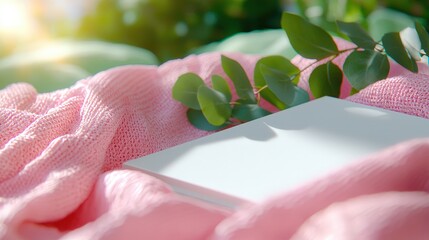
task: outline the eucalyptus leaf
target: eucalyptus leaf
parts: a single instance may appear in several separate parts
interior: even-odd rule
[[[425,51],[426,55],[429,55],[429,35],[427,31],[425,29],[420,23],[416,22],[415,23],[415,28],[418,34],[421,44],[421,48]]]
[[[221,126],[230,118],[232,109],[229,102],[223,93],[216,90],[210,88],[202,84],[198,89],[197,97],[203,114],[206,118],[209,123],[216,126]]]
[[[288,75],[276,69],[271,68],[263,64],[261,64],[259,68],[266,82],[268,87],[276,96],[279,99],[288,106],[293,102],[295,95],[295,87],[296,87]]]
[[[310,99],[308,92],[303,89],[299,87],[295,86],[295,96],[293,101],[289,106],[289,107],[293,107],[307,102],[311,100]]]
[[[315,25],[310,23],[301,17],[297,15],[285,12],[282,17],[282,27],[285,31],[293,48],[297,51],[297,53],[306,58],[313,59],[322,59],[334,55],[338,54],[338,49],[333,39],[326,31],[319,27]]]
[[[344,72],[348,80],[354,89],[360,90],[375,82],[386,78],[389,72],[390,67],[389,62],[387,56],[377,51],[367,50],[362,51],[356,51],[350,54],[345,61],[343,67]]]
[[[314,69],[310,76],[309,81],[310,90],[315,98],[319,98],[325,96],[339,97],[340,93],[343,75],[341,70],[338,66],[331,62],[320,65]]]
[[[260,89],[265,88],[260,91],[261,96],[270,103],[279,109],[285,109],[286,105],[268,88],[267,89],[267,84],[263,75],[261,71],[261,65],[265,65],[265,66],[278,71],[282,72],[286,75],[293,77],[294,76],[294,80],[299,80],[299,76],[300,70],[287,59],[281,56],[270,56],[259,59],[255,66],[254,72],[254,76],[255,88]]]
[[[200,106],[197,97],[198,88],[203,85],[204,85],[204,81],[197,75],[193,73],[187,73],[180,76],[174,85],[172,91],[173,98],[188,107],[193,109],[200,110]]]
[[[350,91],[349,97],[350,96],[351,96],[357,93],[359,93],[359,90],[355,88],[352,87]]]
[[[347,35],[353,43],[354,43],[359,47],[361,48],[373,50],[377,44],[372,38],[358,23],[352,22],[348,23],[348,22],[337,21],[337,24],[341,31]]]
[[[253,91],[253,88],[250,83],[249,79],[241,65],[236,61],[223,55],[222,54],[221,60],[223,69],[225,72],[230,78],[233,83],[236,90],[238,96],[242,99],[249,101],[249,103],[256,103],[256,100],[255,95]]]
[[[238,104],[233,107],[232,113],[232,117],[242,121],[249,121],[263,117],[268,115],[272,113],[262,108],[256,104]]]
[[[260,91],[260,96],[268,102],[277,108],[277,109],[282,110],[287,108],[287,106],[267,87],[269,86],[265,86],[263,90]]]
[[[213,75],[212,78],[212,83],[213,89],[218,90],[216,91],[222,92],[225,96],[228,102],[230,102],[232,98],[232,96],[230,88],[228,84],[224,78],[218,75]]]
[[[418,71],[417,65],[414,59],[411,58],[408,53],[403,44],[399,33],[397,32],[390,32],[392,33],[387,33],[383,36],[382,40],[383,46],[387,54],[391,57],[398,63],[405,68],[413,72],[417,73]]]
[[[215,126],[209,123],[203,114],[201,110],[189,109],[188,108],[187,115],[188,121],[195,127],[201,130],[208,131],[212,131],[219,130],[226,127],[227,126],[226,124],[219,126]]]

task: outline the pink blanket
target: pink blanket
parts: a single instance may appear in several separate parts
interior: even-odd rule
[[[429,138],[412,141],[398,145],[288,192],[279,193],[262,203],[244,206],[235,212],[226,212],[176,195],[163,182],[136,171],[119,170],[124,161],[151,153],[208,134],[189,126],[185,116],[185,108],[171,98],[171,88],[178,76],[189,71],[196,72],[205,79],[214,74],[222,74],[219,53],[213,53],[169,62],[159,67],[131,66],[113,69],[81,81],[71,88],[39,95],[30,85],[17,84],[0,91],[0,239],[7,239],[241,239],[245,240],[262,239],[429,239]],[[429,117],[429,76],[427,67],[421,66],[422,74],[408,74],[398,66],[394,66],[389,78],[373,85],[354,96],[350,100],[425,117]],[[250,77],[258,57],[235,54],[228,54],[243,65]],[[294,61],[303,67],[309,62],[298,57]],[[342,96],[346,98],[349,86],[344,83]],[[304,74],[300,84],[305,87],[308,74]]]

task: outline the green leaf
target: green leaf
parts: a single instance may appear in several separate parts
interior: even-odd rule
[[[261,96],[270,103],[279,109],[285,109],[286,105],[278,98],[276,96],[269,88],[266,88],[267,84],[263,75],[261,71],[261,65],[265,65],[265,66],[278,71],[282,72],[286,75],[293,77],[294,76],[294,80],[299,80],[299,76],[300,70],[287,59],[281,56],[269,56],[260,59],[255,66],[254,73],[254,77],[255,87],[258,89],[264,88],[264,89],[260,91]]]
[[[223,93],[216,90],[210,88],[202,84],[198,89],[197,97],[201,108],[202,112],[206,118],[209,123],[216,126],[221,126],[230,118],[231,114],[231,107],[229,102]]]
[[[297,53],[306,58],[313,59],[322,59],[333,55],[338,54],[338,49],[333,39],[326,31],[319,27],[308,22],[301,17],[297,15],[285,12],[282,17],[282,27],[285,31],[293,48],[297,51]]]
[[[352,42],[356,44],[357,46],[361,48],[373,50],[377,44],[367,32],[357,23],[351,22],[351,23],[339,21],[337,21],[337,24],[340,30],[348,36]]]
[[[349,97],[350,96],[351,96],[355,94],[359,93],[359,90],[352,87],[350,91]]]
[[[232,117],[242,121],[249,121],[272,114],[256,104],[238,104],[233,107],[232,113]]]
[[[377,81],[386,78],[389,72],[390,66],[387,56],[376,51],[368,50],[362,51],[356,51],[350,54],[345,61],[343,67],[344,72],[348,80],[354,89],[360,90]]]
[[[174,85],[172,89],[174,99],[180,102],[186,106],[190,108],[199,110],[200,108],[197,97],[198,88],[204,84],[203,80],[197,75],[193,73],[187,73],[180,76]]]
[[[295,86],[295,96],[293,101],[289,106],[289,107],[293,107],[301,104],[310,101],[310,98],[308,92],[303,89],[299,87]]]
[[[187,115],[188,121],[195,127],[201,130],[208,131],[212,131],[219,130],[226,127],[228,125],[215,126],[209,123],[203,114],[201,110],[189,109],[188,108]]]
[[[260,70],[263,76],[267,83],[268,87],[276,96],[278,98],[289,107],[298,104],[302,101],[302,97],[305,97],[306,92],[302,89],[295,85],[292,81],[289,76],[282,72],[271,68],[263,64],[260,65]]]
[[[342,80],[342,76],[343,78],[342,72],[338,66],[331,62],[320,65],[314,69],[310,76],[309,81],[310,90],[315,98],[319,98],[325,96],[339,97],[341,88]]]
[[[224,78],[218,75],[213,75],[212,78],[212,83],[213,89],[218,90],[216,91],[222,92],[225,96],[228,102],[230,102],[232,98],[232,96],[230,88],[228,84]]]
[[[405,48],[403,44],[399,33],[397,32],[390,32],[392,33],[387,33],[383,36],[382,40],[383,46],[387,54],[391,57],[398,63],[405,68],[413,72],[417,73],[418,71],[417,65],[414,59],[411,58]]]
[[[259,65],[259,69],[265,80],[269,89],[274,93],[277,98],[281,100],[284,104],[289,105],[292,103],[295,96],[295,86],[288,75],[283,72],[269,67],[263,64]]]
[[[429,35],[427,31],[425,29],[420,23],[416,22],[415,23],[415,28],[418,34],[421,44],[421,48],[425,51],[426,55],[429,55]]]
[[[226,74],[229,76],[233,83],[236,90],[238,96],[242,99],[247,100],[251,103],[256,103],[256,99],[251,85],[249,79],[241,65],[236,61],[223,55],[221,57],[222,66]]]

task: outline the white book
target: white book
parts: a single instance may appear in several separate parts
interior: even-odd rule
[[[169,184],[177,193],[232,209],[243,203],[259,202],[275,194],[296,188],[309,181],[343,167],[365,156],[395,144],[411,139],[429,137],[429,120],[417,117],[328,97],[324,97],[295,107],[201,138],[149,155],[124,163],[125,168],[136,169],[160,179]]]

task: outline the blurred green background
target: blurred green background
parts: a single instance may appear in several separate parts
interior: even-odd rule
[[[406,1],[398,0],[375,1],[371,0],[203,0],[0,0],[0,89],[14,82],[30,82],[41,92],[45,92],[70,86],[76,81],[112,67],[129,64],[158,64],[173,59],[184,57],[188,55],[213,51],[237,51],[250,54],[279,54],[292,58],[295,54],[280,26],[280,19],[283,11],[296,12],[304,17],[337,35],[334,20],[355,21],[360,23],[378,40],[384,32],[399,31],[406,27],[411,27],[416,19],[428,27],[426,19],[429,19],[429,2],[413,0]]]

